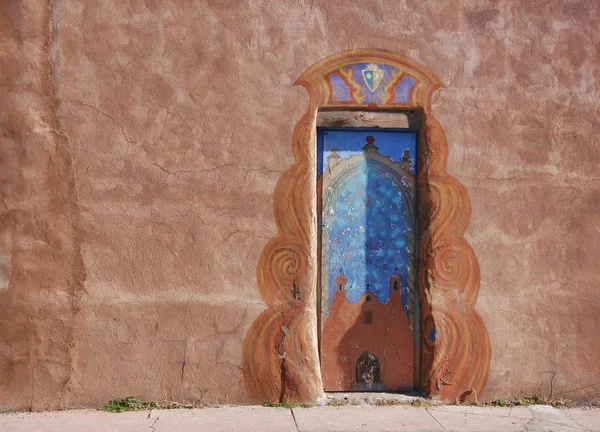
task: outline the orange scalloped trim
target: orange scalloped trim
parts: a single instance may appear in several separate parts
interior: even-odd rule
[[[257,269],[258,287],[268,308],[259,316],[248,331],[244,344],[242,358],[244,379],[250,399],[257,403],[276,400],[313,401],[323,394],[318,351],[316,291],[317,287],[316,172],[316,116],[319,108],[337,106],[331,99],[328,75],[337,71],[349,81],[343,67],[356,63],[380,63],[392,65],[400,69],[396,80],[406,73],[417,81],[410,94],[410,102],[402,106],[423,110],[424,122],[419,139],[419,163],[418,176],[420,243],[418,259],[418,276],[421,308],[421,344],[420,389],[429,395],[452,401],[473,389],[480,395],[485,386],[489,372],[491,349],[485,325],[474,308],[479,290],[480,276],[478,262],[473,250],[463,237],[471,216],[470,200],[466,189],[454,178],[446,173],[448,146],[444,131],[431,114],[431,94],[441,86],[441,81],[423,66],[411,60],[385,50],[350,50],[326,58],[307,69],[296,82],[307,89],[310,99],[308,111],[297,123],[293,136],[293,151],[296,163],[281,176],[274,193],[274,212],[278,233],[264,248]],[[386,88],[386,103],[377,108],[397,109],[399,104],[391,103],[389,98],[394,88],[390,83]],[[366,109],[361,100],[354,98],[355,103],[344,107]],[[432,341],[429,334],[437,336]]]

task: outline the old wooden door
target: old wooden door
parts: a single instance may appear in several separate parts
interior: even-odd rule
[[[415,329],[418,325],[418,300],[416,282],[416,132],[406,130],[319,128],[318,133],[318,188],[320,221],[320,341],[321,367],[325,391],[406,391],[414,388],[416,341]]]

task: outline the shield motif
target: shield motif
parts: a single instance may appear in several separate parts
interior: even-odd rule
[[[362,73],[364,80],[371,92],[374,92],[378,87],[381,82],[384,75],[384,71],[379,68],[376,64],[369,64],[366,69],[363,70]]]

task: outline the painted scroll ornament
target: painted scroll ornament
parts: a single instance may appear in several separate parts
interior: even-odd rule
[[[257,269],[258,287],[267,307],[249,329],[243,347],[243,374],[249,397],[255,403],[270,401],[313,401],[323,394],[319,360],[317,329],[316,119],[319,108],[345,108],[389,110],[417,110],[422,113],[423,123],[419,137],[419,165],[418,169],[419,223],[418,285],[421,308],[420,334],[421,338],[420,390],[432,397],[453,401],[468,393],[482,394],[489,372],[491,350],[486,327],[475,309],[480,279],[478,261],[472,249],[463,237],[472,214],[467,190],[454,178],[446,173],[448,146],[444,131],[431,114],[431,94],[442,85],[440,80],[424,67],[413,61],[384,50],[351,50],[327,57],[304,72],[296,83],[306,87],[310,97],[308,110],[298,122],[294,131],[292,145],[295,162],[281,177],[274,192],[274,214],[278,232],[264,248]]]

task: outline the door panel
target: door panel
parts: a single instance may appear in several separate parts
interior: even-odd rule
[[[411,390],[414,386],[415,329],[418,318],[416,279],[416,133],[407,131],[351,130],[318,129],[318,186],[319,190],[321,274],[320,280],[321,366],[325,391],[390,391]]]

